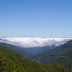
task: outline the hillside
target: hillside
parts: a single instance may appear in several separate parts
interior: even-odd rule
[[[36,61],[40,63],[49,63],[55,61],[53,60],[59,57],[63,54],[69,50],[71,50],[72,48],[72,40],[71,40],[69,41],[63,45],[56,47],[56,48],[45,51],[44,52],[33,57],[31,59]]]
[[[56,60],[55,62],[57,62],[64,66],[65,67],[71,70],[72,70],[72,50],[71,50],[67,52],[57,59]]]
[[[24,50],[24,48],[20,48],[20,47],[9,44],[3,43],[0,42],[0,45],[8,49],[10,49],[18,53],[21,53],[24,57],[28,58],[31,57],[32,54],[31,53]]]
[[[20,53],[25,57],[29,59],[29,58],[41,53],[44,51],[48,50],[49,49],[55,48],[54,44],[53,46],[49,46],[39,47],[25,48],[12,45],[11,44],[3,43],[0,42],[0,45],[8,49],[10,49],[16,52]]]
[[[48,46],[38,47],[26,48],[24,48],[25,51],[29,53],[32,53],[32,56],[34,56],[43,52],[47,50],[55,48],[55,45],[51,45],[53,46]]]
[[[40,64],[32,60],[29,60],[25,58],[20,54],[13,51],[5,48],[1,46],[0,47],[0,72],[72,72],[68,70],[59,64],[58,63],[46,64],[47,65],[44,64]]]

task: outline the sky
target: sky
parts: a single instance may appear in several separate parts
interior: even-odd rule
[[[25,36],[29,36],[27,37],[33,36],[37,36],[52,37],[66,37],[70,36],[68,37],[72,36],[72,0],[0,0],[0,37],[9,37],[16,36],[14,37]]]

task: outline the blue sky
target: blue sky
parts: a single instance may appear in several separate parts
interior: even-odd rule
[[[61,37],[72,36],[72,0],[0,0],[0,37],[18,36],[41,36],[56,37]]]

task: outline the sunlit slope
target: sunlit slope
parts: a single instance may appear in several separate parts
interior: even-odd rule
[[[8,49],[10,49],[18,53],[21,53],[24,57],[29,58],[31,55],[31,53],[25,51],[24,49],[17,46],[11,45],[12,44],[1,43],[0,41],[0,45]]]
[[[32,60],[29,60],[25,58],[20,54],[8,49],[3,48],[5,47],[0,46],[0,72],[72,72],[68,70],[64,68],[64,67],[57,63],[49,64],[44,65],[46,64],[40,64]]]

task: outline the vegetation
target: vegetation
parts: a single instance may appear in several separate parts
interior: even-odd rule
[[[46,64],[40,64],[32,60],[29,60],[24,57],[20,54],[13,51],[5,48],[1,46],[0,47],[0,72],[72,72],[68,70],[59,64],[58,63]]]
[[[51,45],[53,46],[49,46],[37,47],[27,48],[23,48],[26,52],[31,53],[31,57],[28,58],[30,58],[36,55],[40,54],[45,51],[51,49],[55,48],[55,45]]]
[[[70,70],[72,70],[72,50],[71,50],[67,52],[57,59],[56,58],[56,62],[60,63],[62,65]]]
[[[36,61],[40,63],[45,63],[43,64],[53,62],[54,60],[58,58],[66,52],[70,50],[72,50],[72,40],[70,41],[69,41],[63,45],[56,47],[56,48],[45,51],[40,54],[37,55],[31,58],[31,59]]]
[[[21,53],[24,57],[28,58],[31,57],[31,53],[25,51],[24,48],[22,48],[12,45],[4,43],[0,43],[0,45],[8,49],[10,49],[18,53]]]

